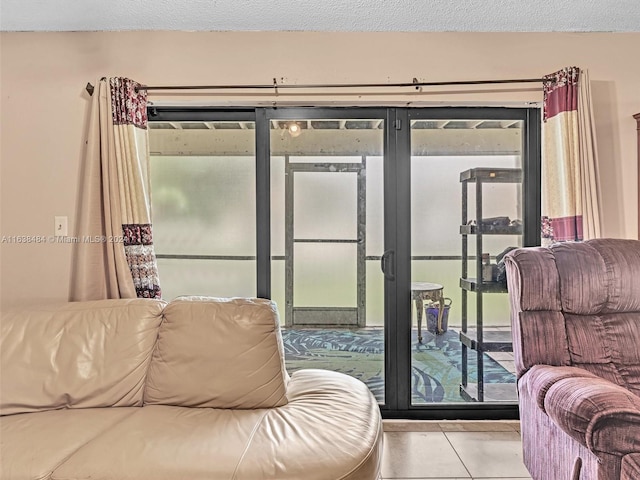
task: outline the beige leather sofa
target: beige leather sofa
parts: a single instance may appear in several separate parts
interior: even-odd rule
[[[0,479],[5,480],[32,479],[152,480],[273,479],[284,480],[379,479],[382,443],[382,424],[377,403],[364,384],[346,375],[320,370],[301,370],[290,376],[286,373],[277,312],[273,303],[260,299],[217,299],[186,296],[170,303],[141,299],[69,303],[61,306],[36,308],[4,314],[0,326]]]

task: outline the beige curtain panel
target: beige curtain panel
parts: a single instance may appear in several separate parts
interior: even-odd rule
[[[566,241],[578,241],[600,237],[599,193],[595,136],[588,73],[576,67],[569,67],[544,77],[544,89],[542,179],[542,244]]]
[[[149,159],[146,91],[136,91],[139,84],[129,79],[117,77],[99,80],[93,97],[86,152],[83,164],[77,232],[78,241],[74,255],[70,295],[71,301],[117,298],[161,298],[161,292],[152,237],[149,179]]]

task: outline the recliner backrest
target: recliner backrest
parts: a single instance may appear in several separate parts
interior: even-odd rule
[[[597,239],[584,242],[574,242],[553,245],[549,248],[531,248],[519,249],[508,254],[506,259],[516,366],[519,377],[535,364],[566,365],[578,366],[640,394],[640,241],[619,239]]]

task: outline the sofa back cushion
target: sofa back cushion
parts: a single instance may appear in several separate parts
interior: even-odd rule
[[[286,388],[289,377],[285,369],[283,344],[280,333],[278,312],[274,303],[267,299],[246,298],[180,297],[169,304],[164,311],[164,318],[150,366],[144,398],[145,404],[157,404],[196,407],[231,408],[250,409],[280,406],[287,403]]]
[[[0,324],[0,410],[1,415],[65,408],[83,408],[113,406],[142,406],[145,377],[161,321],[164,302],[145,299],[130,299],[81,302],[11,311],[4,315]]]

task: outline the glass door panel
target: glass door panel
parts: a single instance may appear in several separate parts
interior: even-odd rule
[[[383,119],[333,119],[329,117],[322,119],[271,120],[271,158],[272,296],[279,304],[288,371],[292,372],[300,368],[325,368],[349,374],[365,382],[381,404],[385,402],[384,307],[383,276],[379,266],[383,250],[382,193],[382,158],[384,138]]]
[[[506,248],[522,246],[523,209],[522,180],[523,120],[463,119],[439,120],[411,120],[411,272],[412,332],[411,345],[412,405],[471,401],[516,402],[514,366],[510,343],[510,319],[505,280],[497,278],[497,263]]]
[[[294,224],[296,238],[301,238],[325,240],[342,238],[347,239],[357,238],[357,206],[357,184],[358,178],[356,172],[338,172],[322,171],[319,167],[316,171],[296,171],[294,185]],[[292,170],[297,170],[295,166],[291,166]]]
[[[345,243],[305,242],[294,244],[294,290],[293,303],[297,307],[321,308],[320,317],[324,319],[315,324],[343,324],[337,317],[333,318],[333,311],[330,316],[324,307],[330,306],[338,308],[357,308],[357,255],[356,246]],[[355,317],[352,323],[358,323]]]
[[[164,300],[170,300],[180,295],[239,296],[256,296],[256,213],[255,122],[249,121],[157,121],[149,120],[149,139],[151,155],[150,181],[152,194],[154,241]]]
[[[366,211],[365,220],[366,226],[365,230],[366,248],[366,322],[367,326],[380,328],[384,326],[385,313],[384,308],[384,275],[380,275],[380,260],[385,250],[384,237],[384,157],[371,155],[367,157],[366,172]]]

